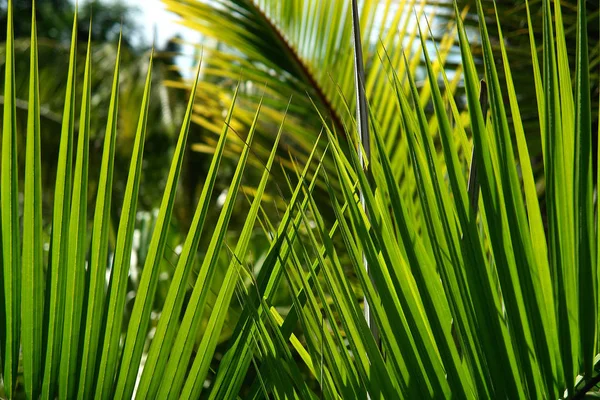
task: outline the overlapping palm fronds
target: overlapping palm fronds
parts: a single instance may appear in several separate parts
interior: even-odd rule
[[[94,171],[89,170],[92,60],[89,39],[87,49],[78,132],[75,132],[77,15],[74,23],[66,90],[52,215],[42,213],[41,157],[39,81],[35,13],[32,21],[30,87],[26,148],[23,229],[21,236],[15,94],[15,72],[12,5],[9,1],[8,12],[2,146],[2,230],[2,328],[0,332],[3,392],[9,399],[24,393],[29,398],[113,397],[115,385],[123,397],[132,397],[147,335],[157,281],[163,259],[177,185],[181,169],[195,96],[190,97],[149,247],[125,338],[126,353],[121,345],[123,314],[140,186],[152,80],[152,57],[149,65],[122,208],[115,247],[109,245],[109,235],[116,143],[119,110],[120,58],[115,64],[93,221],[87,215],[87,181]],[[181,282],[187,282],[197,253],[198,239],[204,223],[228,129],[225,124],[221,138],[221,146],[215,153],[206,186],[179,262],[185,269],[177,268]],[[249,152],[247,145],[241,158],[217,227],[213,235],[213,254],[219,254]],[[186,285],[180,288],[173,284],[178,303],[172,307],[173,323],[169,324],[170,339],[166,339],[159,355],[164,358],[182,340],[172,334],[177,332],[177,320],[181,310]],[[202,279],[198,290],[204,300],[210,288],[210,279]],[[41,222],[52,220],[51,238],[44,235]],[[255,217],[247,217],[245,233],[251,231],[255,221]],[[213,257],[205,270],[215,271],[217,257]],[[204,310],[204,301],[186,310]],[[241,247],[237,255],[244,259],[245,248]],[[255,204],[263,197],[258,190]],[[214,338],[210,343],[219,340],[219,329]],[[110,280],[105,278],[110,264]],[[164,320],[170,321],[164,308]],[[265,172],[263,182],[270,176]]]
[[[305,118],[312,110],[311,98],[318,106],[337,135],[343,136],[348,119],[342,97],[353,100],[354,83],[352,62],[351,25],[351,10],[349,2],[329,0],[324,1],[196,0],[164,0],[166,8],[180,16],[182,25],[198,31],[205,37],[203,46],[206,56],[205,83],[200,90],[215,93],[214,98],[219,99],[224,96],[222,89],[227,83],[232,84],[242,77],[247,95],[238,107],[235,118],[248,126],[264,85],[268,100],[264,105],[263,129],[255,151],[259,154],[268,154],[267,150],[260,150],[261,138],[272,136],[275,131],[268,126],[277,126],[289,98],[294,97],[288,113],[288,128],[292,134],[283,142],[292,146],[299,160],[305,160],[319,130],[314,120]],[[393,96],[393,90],[386,82],[386,75],[391,67],[414,74],[422,55],[421,47],[415,44],[416,29],[414,12],[423,22],[427,3],[421,0],[385,1],[362,1],[360,10],[363,49],[367,64],[366,93],[382,125],[387,146],[402,159],[406,154],[406,141],[400,133],[400,121],[390,100]],[[444,30],[435,33],[442,38],[440,50],[441,57],[434,62],[436,70],[445,63],[454,44],[453,23],[443,23]],[[216,104],[197,105],[194,121],[211,128],[211,122],[223,107]],[[384,47],[390,50],[391,62],[382,62],[380,56]],[[435,9],[428,8],[428,17],[434,24]],[[402,49],[410,61],[406,68],[401,58]],[[425,89],[422,101],[427,102],[430,94]],[[457,85],[453,85],[449,92],[454,93]],[[402,169],[408,167],[401,163],[397,166]]]
[[[166,7],[180,16],[182,25],[200,32],[205,38],[203,46],[208,55],[207,61],[206,80],[210,81],[203,90],[213,93],[213,99],[228,98],[222,87],[234,84],[240,76],[248,83],[247,92],[255,94],[240,105],[247,115],[239,118],[247,127],[259,97],[260,88],[266,82],[270,97],[278,100],[267,103],[270,110],[264,120],[280,118],[286,100],[293,94],[294,100],[288,119],[294,137],[283,143],[293,142],[298,157],[302,160],[315,137],[313,121],[302,117],[312,109],[309,97],[316,103],[338,135],[344,135],[343,126],[348,122],[342,98],[348,99],[350,109],[354,107],[350,33],[350,3],[336,0],[319,1],[201,0],[164,0]],[[392,93],[385,77],[393,66],[401,73],[405,67],[417,78],[417,84],[429,88],[429,82],[423,79],[422,52],[415,40],[417,33],[416,20],[428,18],[432,29],[424,32],[424,40],[434,39],[439,43],[440,57],[433,59],[435,71],[444,66],[452,83],[446,91],[455,96],[461,115],[464,108],[464,90],[460,82],[460,56],[453,32],[454,14],[453,1],[376,0],[359,2],[367,75],[365,87],[370,103],[382,126],[385,144],[393,155],[392,162],[401,177],[412,172],[410,163],[397,162],[407,158],[407,143],[401,132],[401,123],[390,100]],[[541,0],[534,0],[527,7],[525,1],[503,1],[497,5],[505,25],[504,45],[513,62],[517,97],[522,100],[522,121],[528,130],[538,129],[533,70],[528,34],[529,27],[538,44],[538,53],[543,35]],[[573,63],[575,58],[576,1],[565,1],[555,22],[565,26],[566,57]],[[600,41],[598,37],[598,4],[588,1],[587,19],[589,31],[591,77],[596,80],[600,56]],[[218,126],[211,123],[222,111],[227,103],[217,101],[198,106],[194,121],[218,131]],[[474,1],[459,2],[467,30],[476,36],[478,18]],[[536,178],[541,174],[541,143],[533,134],[526,138],[532,148]],[[485,0],[482,5],[486,23],[493,23],[494,2]],[[256,152],[266,158],[269,149],[260,149],[261,137],[273,136],[274,130],[267,125],[259,139]],[[478,70],[482,74],[483,56],[474,37],[473,50]],[[495,57],[501,57],[498,35],[492,29],[489,33]],[[216,139],[209,137],[203,139],[210,145],[198,144],[192,148],[208,152]],[[408,197],[417,193],[410,179],[403,187]],[[430,106],[430,90],[422,91],[422,104]],[[384,47],[390,55],[389,63],[382,63],[381,56]],[[596,104],[598,87],[592,83],[592,104]],[[501,85],[505,91],[503,70],[499,70]],[[409,60],[407,68],[401,59],[403,53]],[[526,24],[526,14],[530,15],[532,24]],[[436,148],[442,148],[436,140]]]
[[[483,12],[488,23],[495,27],[495,22],[493,18],[495,6],[503,26],[504,34],[501,38],[493,28],[489,32],[492,49],[497,57],[501,57],[500,39],[504,42],[507,54],[511,57],[514,83],[517,88],[517,95],[522,103],[521,111],[523,122],[526,128],[534,130],[539,128],[537,118],[533,69],[533,60],[529,56],[533,50],[529,38],[529,29],[537,42],[537,54],[541,57],[543,34],[543,13],[542,0],[535,0],[528,3],[518,0],[510,0],[496,3],[490,2],[483,2]],[[589,63],[591,80],[590,85],[592,93],[593,115],[596,115],[599,95],[598,74],[600,67],[600,4],[596,1],[586,0],[586,16],[588,29]],[[574,65],[576,59],[577,27],[577,8],[578,2],[573,0],[561,0],[560,5],[560,13],[556,14],[555,23],[564,26],[564,41],[566,45],[566,52],[570,65]],[[541,154],[541,144],[538,139],[529,137],[529,142],[532,146],[532,152],[536,155]],[[473,52],[478,59],[482,57],[481,49],[474,45]],[[526,23],[525,14],[530,14],[532,24]],[[503,71],[499,70],[499,76],[504,79]],[[475,14],[473,22],[478,21]]]
[[[52,214],[42,212],[40,116],[35,14],[32,25],[23,207],[20,200],[15,98],[13,20],[9,1],[0,182],[1,219],[0,352],[3,396],[33,398],[284,398],[581,398],[600,383],[598,221],[592,158],[593,119],[590,66],[585,1],[578,4],[576,63],[568,64],[563,25],[554,23],[561,4],[544,0],[542,58],[534,72],[540,132],[525,132],[511,71],[511,62],[501,40],[501,61],[495,60],[486,24],[479,24],[489,115],[467,34],[456,7],[458,39],[467,107],[463,118],[453,97],[442,96],[453,86],[446,71],[430,61],[441,54],[426,43],[428,25],[415,20],[428,86],[417,86],[408,57],[399,54],[400,69],[394,63],[394,56],[382,45],[378,56],[392,108],[406,147],[401,155],[390,148],[373,98],[361,102],[372,139],[371,157],[360,165],[356,124],[343,88],[336,91],[346,143],[327,115],[332,111],[315,100],[311,115],[316,135],[304,161],[291,156],[282,174],[290,196],[280,199],[286,206],[282,215],[266,212],[263,195],[274,170],[277,148],[295,130],[284,111],[259,177],[241,231],[228,228],[259,134],[259,122],[274,123],[267,103],[282,100],[265,93],[251,117],[229,188],[218,211],[210,203],[227,144],[233,136],[230,131],[243,94],[239,87],[232,95],[193,216],[162,305],[151,330],[157,289],[164,267],[169,229],[199,83],[194,81],[135,293],[131,317],[124,318],[140,188],[154,61],[150,58],[114,247],[108,239],[115,169],[121,61],[116,60],[99,172],[89,169],[91,105],[92,60],[88,44],[84,81],[76,81],[76,27],[74,23]],[[542,136],[546,195],[539,200],[525,135]],[[475,154],[479,196],[468,196],[465,156]],[[99,174],[95,206],[88,217],[86,195],[90,175]],[[376,341],[360,307],[365,294],[381,339]],[[257,235],[270,243],[265,253],[251,257],[248,246]],[[292,307],[281,308],[278,301],[282,288],[290,291]],[[330,201],[315,201],[314,189],[323,182]],[[403,193],[406,181],[412,182],[418,207]],[[82,85],[79,119],[77,115],[75,85]],[[224,344],[220,336],[228,323],[233,330]],[[202,257],[197,257],[201,237],[208,240]],[[47,238],[41,222],[52,221],[52,231]],[[218,213],[217,222],[208,229],[208,214]],[[506,94],[501,88],[498,69],[504,70]],[[239,316],[229,312],[233,303],[242,305]],[[480,1],[476,13],[484,20]],[[412,170],[399,168],[410,161]]]
[[[486,24],[479,24],[489,101],[489,117],[480,103],[479,79],[467,35],[460,18],[458,29],[468,108],[468,120],[450,119],[426,47],[422,44],[443,151],[440,156],[436,150],[426,112],[413,76],[390,75],[408,144],[423,215],[419,219],[404,200],[384,142],[380,124],[374,112],[370,114],[374,146],[369,170],[364,171],[355,152],[346,157],[333,132],[326,130],[344,197],[330,191],[337,218],[336,224],[373,313],[387,358],[381,359],[360,311],[343,295],[343,283],[335,273],[344,269],[336,259],[339,251],[330,245],[327,230],[321,226],[317,232],[327,257],[317,256],[318,266],[338,312],[338,319],[327,317],[331,338],[344,333],[356,367],[353,378],[375,398],[415,397],[552,398],[581,398],[600,383],[598,320],[598,273],[596,224],[592,159],[593,113],[590,96],[591,81],[585,3],[579,1],[577,24],[577,59],[573,68],[569,67],[562,24],[554,25],[561,4],[544,1],[542,72],[535,71],[544,159],[545,199],[538,200],[516,92],[504,43],[500,42],[502,58],[499,64],[494,57]],[[466,176],[457,159],[456,142],[465,141],[467,128],[472,132],[481,198],[477,206],[468,200]],[[325,360],[337,388],[353,379],[334,374],[343,367],[318,349],[315,355]],[[508,91],[503,95],[497,70],[504,69]],[[322,289],[316,281],[302,288],[317,295]],[[399,80],[407,77],[411,91],[406,96]],[[509,120],[504,100],[506,94],[513,119]],[[374,281],[363,269],[363,253]],[[479,21],[484,21],[482,3],[478,2]],[[497,31],[501,37],[501,21],[497,19]],[[514,130],[517,150],[510,137]],[[542,217],[541,204],[545,205],[546,215]],[[317,216],[318,205],[310,211]],[[310,317],[319,320],[318,312]]]

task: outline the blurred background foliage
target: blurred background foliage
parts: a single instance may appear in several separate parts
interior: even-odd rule
[[[352,45],[349,39],[350,20],[345,1],[285,0],[276,8],[263,8],[268,3],[258,0],[162,0],[168,10],[176,15],[182,25],[203,35],[199,43],[188,43],[176,36],[156,52],[139,206],[140,210],[129,285],[128,310],[131,305],[166,176],[179,125],[185,111],[191,74],[188,66],[175,62],[183,44],[196,47],[195,58],[202,56],[203,65],[189,142],[168,246],[156,298],[156,309],[160,309],[190,221],[212,152],[235,86],[241,81],[240,96],[231,125],[233,134],[225,153],[230,162],[224,161],[212,202],[215,210],[208,222],[216,220],[225,190],[260,99],[264,97],[262,116],[249,163],[263,166],[278,126],[286,114],[285,133],[277,163],[266,193],[265,211],[276,214],[284,209],[289,193],[283,170],[293,175],[293,162],[303,164],[321,129],[315,108],[321,111],[336,132],[342,133],[354,107]],[[361,2],[367,77],[366,86],[370,103],[377,112],[387,148],[398,168],[398,180],[410,171],[405,140],[399,133],[399,119],[393,105],[387,57],[401,74],[409,67],[426,87],[414,21],[415,15],[431,24],[431,39],[438,44],[442,58],[436,61],[438,67],[444,64],[450,80],[461,67],[453,26],[452,3],[442,0],[365,0]],[[105,81],[111,77],[119,31],[123,34],[120,101],[115,172],[112,243],[114,239],[138,114],[151,45],[140,38],[141,21],[129,5],[98,2],[80,5],[78,72],[83,77],[85,42],[91,34],[94,70],[92,81],[92,122],[90,171],[98,171],[110,91]],[[71,24],[74,10],[73,2],[61,0],[37,0],[42,120],[42,153],[45,214],[50,216],[65,85]],[[501,0],[497,4],[526,131],[535,133],[528,138],[534,166],[541,170],[537,110],[524,0]],[[600,6],[597,0],[587,0],[593,109],[598,111],[598,75],[600,60],[599,21]],[[16,1],[15,6],[16,69],[25,71],[29,67],[30,1]],[[19,151],[24,152],[24,131],[27,113],[27,74],[17,74],[17,106],[20,134]],[[566,27],[568,56],[575,58],[576,0],[562,0],[563,19]],[[481,57],[474,0],[460,1],[475,55]],[[247,196],[240,196],[229,234],[233,244],[248,207]],[[270,246],[263,235],[257,235],[251,242],[249,264],[254,265]],[[540,0],[529,1],[538,50],[542,42]],[[493,47],[499,52],[492,1],[483,1]],[[243,193],[250,197],[262,168],[250,168],[243,181]],[[462,81],[455,79],[453,94],[459,106],[465,104]],[[276,304],[284,309],[292,302],[284,288]],[[97,185],[91,172],[88,202],[92,207]],[[418,208],[414,187],[403,187],[405,196]],[[6,26],[6,1],[0,1],[0,26]],[[328,196],[323,186],[314,196]],[[237,304],[228,318],[235,322]],[[5,29],[0,29],[0,43],[4,43]],[[4,49],[0,47],[0,62],[4,64]],[[226,252],[222,261],[225,267],[230,260]],[[408,67],[404,66],[403,48],[408,59]],[[224,273],[214,281],[218,286],[224,277]],[[427,96],[421,100],[431,108]],[[461,157],[466,169],[467,154]],[[196,276],[191,274],[189,289]],[[229,332],[226,324],[224,340]]]

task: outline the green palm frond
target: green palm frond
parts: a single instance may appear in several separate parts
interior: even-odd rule
[[[518,117],[509,122],[486,24],[479,24],[489,101],[490,119],[482,111],[479,96],[479,80],[469,42],[456,10],[469,120],[449,122],[433,68],[425,47],[427,75],[433,89],[432,98],[444,152],[438,154],[414,77],[407,74],[411,93],[404,93],[398,73],[391,75],[408,143],[426,230],[416,230],[394,177],[375,111],[370,116],[376,145],[369,170],[377,184],[373,187],[354,152],[347,160],[332,131],[327,130],[344,198],[330,191],[345,245],[375,316],[386,350],[390,352],[389,375],[399,380],[395,390],[404,397],[416,397],[409,382],[420,381],[419,390],[427,390],[430,397],[446,397],[449,384],[454,395],[470,397],[487,393],[492,397],[528,398],[572,396],[583,388],[590,389],[598,380],[598,333],[597,329],[598,275],[593,238],[593,200],[590,83],[584,4],[579,4],[577,62],[572,70],[567,61],[559,4],[546,1],[542,93],[545,109],[539,116],[546,145],[544,159],[547,190],[543,204],[548,210],[547,229],[541,220],[519,109],[505,48],[502,53],[512,114]],[[470,124],[482,195],[478,210],[467,201],[466,175],[456,163],[456,141]],[[396,344],[410,373],[398,374],[391,364],[398,358],[391,355]],[[402,309],[402,317],[396,325],[396,335],[385,334],[386,321],[392,320],[393,311]],[[516,131],[521,169],[516,166],[510,128]],[[356,181],[364,199],[365,212],[357,203]],[[363,253],[374,281],[363,271]],[[424,317],[432,333],[421,332]],[[481,22],[485,19],[480,1],[477,10]],[[578,77],[573,88],[570,84],[571,70]],[[352,323],[364,327],[364,321],[358,315]],[[432,345],[436,350],[436,356],[424,352]],[[412,340],[408,348],[401,332]],[[346,202],[348,210],[344,213],[339,204]],[[421,349],[412,359],[408,357],[416,349]]]
[[[396,16],[392,3],[365,2],[360,12],[350,16],[366,35],[348,41],[347,54],[328,54],[335,42],[320,39],[326,17],[348,9],[342,2],[220,2],[185,4],[196,23],[229,24],[223,36],[249,44],[263,30],[249,23],[259,16],[285,36],[302,63],[322,62],[339,75],[333,82],[320,75],[318,88],[302,83],[311,94],[297,101],[288,99],[290,82],[303,83],[283,56],[279,66],[273,48],[256,42],[253,69],[271,77],[258,97],[243,78],[232,93],[216,99],[228,105],[210,153],[208,171],[187,232],[179,232],[173,216],[192,126],[207,95],[202,88],[217,88],[212,62],[236,55],[229,50],[206,51],[196,73],[155,216],[143,218],[138,198],[147,178],[143,166],[148,138],[155,59],[151,52],[141,99],[133,111],[121,101],[123,61],[119,49],[112,72],[99,171],[90,165],[93,114],[102,113],[92,106],[95,62],[88,37],[83,80],[77,79],[77,13],[73,26],[51,214],[43,210],[41,86],[35,14],[32,21],[23,189],[21,193],[16,102],[12,1],[8,6],[0,182],[1,232],[0,327],[1,395],[8,398],[286,398],[579,398],[596,394],[600,376],[599,280],[597,192],[600,182],[593,172],[594,86],[585,1],[577,3],[576,59],[570,60],[560,3],[544,0],[542,53],[531,52],[538,126],[533,132],[523,121],[524,111],[513,76],[512,57],[502,40],[497,59],[489,30],[503,38],[504,27],[497,13],[494,26],[484,24],[484,4],[476,2],[483,69],[480,74],[458,4],[453,3],[456,25],[437,43],[427,20],[412,15],[415,48],[409,54],[370,38],[378,32],[376,4],[384,4]],[[121,113],[129,110],[137,119],[123,201],[114,202]],[[534,176],[527,136],[540,135],[543,146],[542,180]],[[235,169],[220,202],[212,202],[227,155],[236,156]],[[361,81],[352,58],[361,44],[367,55],[365,82]],[[452,70],[442,62],[456,39],[460,52],[460,67]],[[307,151],[277,157],[286,139]],[[453,94],[459,81],[465,86],[463,110]],[[120,214],[114,240],[110,239],[114,208]],[[272,141],[262,129],[272,124],[277,133]],[[277,198],[267,195],[268,184],[277,184]],[[244,213],[242,228],[235,227],[234,214]],[[358,131],[370,137],[370,149],[363,145]],[[95,189],[95,207],[88,207],[88,195]],[[365,320],[364,303],[369,304],[372,320]],[[351,38],[344,22],[338,35]],[[326,202],[316,194],[318,186],[326,191]],[[295,26],[296,13],[309,21]],[[296,127],[306,134],[302,139],[294,138]],[[528,29],[534,50],[535,30]],[[522,13],[531,28],[531,14]],[[473,153],[470,175],[466,164]],[[98,187],[89,188],[97,174]],[[540,183],[547,189],[538,197]]]
[[[19,220],[17,150],[17,140],[16,113],[14,101],[5,101],[4,106],[1,171],[0,176],[0,200],[2,208],[1,217],[3,276],[2,274],[3,292],[2,313],[3,323],[0,331],[4,377],[6,391],[10,395],[13,390],[13,384],[16,379],[19,354],[20,315],[20,289],[21,275],[19,266],[21,262],[20,257],[20,237]],[[6,68],[4,82],[4,99],[13,99],[15,95],[13,28],[12,14],[8,19],[7,24]],[[30,138],[34,138],[35,132],[31,132]],[[9,4],[9,13],[13,4]]]
[[[181,24],[203,34],[204,51],[207,55],[204,72],[206,83],[201,85],[201,90],[215,93],[214,98],[223,97],[221,88],[229,82],[234,84],[240,76],[246,83],[245,91],[248,95],[238,107],[237,119],[248,127],[263,84],[269,101],[265,101],[262,122],[266,127],[277,126],[289,98],[294,97],[288,113],[287,129],[291,134],[284,140],[304,160],[319,130],[314,118],[306,119],[306,115],[314,114],[312,100],[316,103],[337,135],[344,136],[349,117],[343,98],[353,100],[354,86],[352,57],[350,2],[336,1],[312,1],[198,0],[164,0],[166,8],[180,16]],[[415,46],[416,30],[413,11],[423,19],[426,2],[413,0],[393,1],[362,1],[360,12],[363,49],[368,67],[365,84],[367,96],[381,122],[389,150],[405,154],[405,139],[400,133],[400,121],[392,103],[393,88],[386,83],[386,75],[391,67],[406,70],[401,58],[403,51],[410,60],[408,70],[412,75],[420,64],[421,46]],[[434,62],[436,70],[445,63],[454,43],[454,36],[443,21],[443,29],[436,33],[442,40],[441,57]],[[197,106],[195,121],[209,129],[213,129],[210,103]],[[384,63],[380,57],[385,47],[392,55],[392,63]],[[424,90],[422,102],[426,103],[430,95]],[[434,13],[428,13],[433,24]],[[261,154],[269,155],[267,149]]]

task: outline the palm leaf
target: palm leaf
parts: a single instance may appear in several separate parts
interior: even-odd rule
[[[42,397],[46,399],[53,398],[56,392],[57,378],[59,369],[64,311],[65,292],[64,288],[68,237],[68,218],[70,207],[70,199],[72,180],[72,166],[75,96],[74,98],[75,82],[75,58],[77,39],[76,35],[77,13],[75,13],[71,41],[68,75],[60,140],[52,220],[51,255],[49,265],[50,277],[47,281],[49,285],[46,289],[47,305],[44,312],[48,319],[48,323],[45,327],[46,347]]]
[[[575,63],[571,63],[563,5],[543,0],[541,70],[532,52],[540,134],[543,138],[544,169],[537,173],[531,163],[534,151],[527,138],[538,133],[523,121],[530,107],[518,93],[512,52],[500,41],[501,62],[496,62],[492,37],[507,31],[499,15],[495,14],[496,29],[483,24],[487,9],[477,0],[480,44],[474,47],[458,6],[452,3],[456,23],[440,41],[417,10],[408,51],[396,51],[400,37],[378,22],[378,12],[400,24],[403,8],[391,2],[365,2],[353,11],[356,53],[366,55],[365,77],[350,57],[350,18],[349,5],[341,2],[199,1],[168,2],[170,7],[191,15],[187,22],[208,31],[220,24],[226,48],[209,50],[198,67],[165,184],[163,200],[154,218],[142,217],[139,206],[150,108],[153,53],[147,66],[142,102],[134,107],[137,125],[123,202],[114,205],[118,118],[129,109],[119,98],[123,60],[118,56],[114,66],[93,220],[88,223],[87,211],[92,171],[90,143],[94,114],[91,77],[93,60],[89,37],[81,86],[75,73],[77,29],[74,21],[57,166],[49,254],[45,261],[42,206],[41,80],[34,14],[30,41],[29,110],[25,142],[22,234],[20,224],[13,21],[8,22],[0,181],[2,258],[0,349],[2,390],[7,397],[93,397],[324,398],[582,398],[600,382],[597,249],[592,144],[594,74],[586,35],[586,3],[578,2]],[[175,200],[193,119],[221,132],[202,147],[212,158],[188,233],[174,229]],[[226,156],[238,158],[213,229],[209,230],[219,174],[227,171]],[[229,106],[227,114],[202,118],[204,89]],[[235,78],[240,64],[249,69],[234,92],[220,91],[229,84],[215,77]],[[456,33],[460,50],[460,69],[447,67]],[[536,48],[532,16],[526,3],[522,18],[527,21],[532,50]],[[110,238],[112,208],[121,212],[113,247]],[[81,113],[75,130],[75,84],[81,87]],[[300,131],[291,146],[301,150],[278,158],[281,147]],[[263,78],[268,84],[260,97],[247,82]],[[240,191],[250,203],[239,230],[235,218],[244,207]],[[141,276],[136,276],[135,255],[144,261]],[[282,99],[301,87],[309,95]],[[464,99],[453,95],[460,81],[465,89]],[[128,316],[127,298],[134,294],[133,311]],[[311,65],[328,67],[334,79]],[[364,319],[367,303],[373,320]],[[149,243],[133,243],[138,234]],[[540,183],[547,187],[543,196],[538,195]],[[275,141],[265,140],[274,128]],[[267,194],[271,183],[278,195]]]
[[[102,327],[104,319],[105,289],[105,272],[108,254],[108,237],[110,225],[110,215],[112,191],[117,120],[119,85],[120,40],[119,42],[111,93],[111,100],[106,130],[98,190],[93,224],[90,263],[88,275],[89,286],[84,337],[90,338],[83,343],[80,374],[79,379],[78,396],[89,397],[96,373],[96,365]]]
[[[32,20],[31,36],[30,79],[29,97],[31,106],[28,117],[23,220],[22,285],[21,323],[29,329],[23,329],[22,336],[23,372],[25,384],[25,393],[31,398],[39,398],[42,366],[42,342],[44,301],[43,272],[42,199],[41,168],[41,150],[39,96],[39,82],[36,21],[34,12]]]
[[[2,230],[3,290],[3,319],[0,337],[2,348],[3,375],[7,394],[11,396],[16,379],[19,354],[20,316],[20,259],[19,246],[20,238],[18,217],[19,213],[18,192],[17,143],[17,137],[15,107],[14,49],[12,8],[12,4],[8,7],[6,66],[4,92],[5,102],[4,106],[2,148],[0,184],[0,198],[2,206],[1,216]]]
[[[266,83],[270,100],[262,106],[265,110],[261,122],[275,127],[284,113],[283,103],[292,95],[294,100],[288,112],[288,129],[291,133],[290,144],[303,162],[314,143],[318,129],[318,118],[305,119],[304,115],[314,115],[311,97],[337,135],[344,136],[348,115],[339,90],[347,99],[354,99],[355,84],[350,36],[352,23],[350,2],[328,1],[290,1],[283,4],[277,1],[236,0],[211,1],[165,0],[166,8],[180,16],[182,25],[198,31],[206,38],[207,60],[206,79],[220,84],[205,87],[217,96],[221,96],[220,89],[238,75],[239,68],[243,69],[244,79],[252,84],[246,90],[249,96],[238,107],[237,119],[248,126],[259,99],[258,88]],[[421,47],[412,45],[417,32],[410,11],[418,6],[421,16],[424,10],[425,0],[418,3],[414,0],[397,2],[387,1],[365,1],[359,10],[361,41],[367,68],[363,83],[368,98],[381,124],[389,151],[398,151],[405,143],[405,138],[400,132],[400,123],[392,102],[393,88],[385,83],[389,66],[376,56],[383,48],[404,49],[411,60],[409,71],[413,73],[420,63]],[[208,106],[198,110],[197,122],[210,130],[215,130],[209,119],[203,116],[209,113]],[[398,52],[394,51],[393,67],[405,70]],[[449,38],[445,49],[451,49],[454,37],[443,32],[439,35]],[[259,150],[268,139],[258,140],[257,149],[267,155],[269,148]],[[424,90],[422,102],[428,102],[429,94]],[[212,40],[218,45],[208,47]]]
[[[130,165],[123,207],[120,219],[108,293],[108,301],[102,351],[100,355],[100,361],[95,378],[95,397],[104,398],[110,396],[115,374],[118,367],[117,362],[119,351],[119,343],[123,321],[122,311],[124,307],[127,284],[127,274],[129,269],[136,215],[137,201],[140,185],[142,164],[142,160],[148,115],[149,97],[151,83],[152,63],[152,55],[148,67],[142,103],[140,108],[137,132]]]
[[[91,65],[90,55],[91,39],[91,33],[88,41],[84,80],[84,87],[81,108],[80,124],[74,173],[69,224],[66,279],[65,284],[65,293],[70,294],[65,299],[65,309],[60,361],[59,386],[59,397],[72,397],[76,389],[76,362],[78,355],[84,292],[85,272],[84,268],[87,251],[87,198],[89,143],[89,132],[91,105],[91,89],[90,85]]]

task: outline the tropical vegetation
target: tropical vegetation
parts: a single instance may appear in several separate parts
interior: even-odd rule
[[[28,80],[17,66],[12,0],[7,5],[0,180],[0,322],[1,396],[8,398],[328,398],[589,398],[600,396],[600,236],[598,149],[598,41],[593,41],[598,7],[583,0],[574,5],[574,31],[565,23],[561,1],[525,2],[521,12],[528,40],[533,97],[515,82],[518,68],[495,3],[474,0],[472,10],[456,2],[438,6],[452,14],[444,16],[444,30],[434,25],[425,3],[382,1],[248,0],[164,0],[189,26],[221,40],[203,45],[191,82],[167,77],[166,85],[189,90],[156,212],[149,218],[139,203],[144,186],[155,183],[144,165],[152,118],[157,54],[149,53],[141,98],[134,108],[120,97],[128,81],[120,36],[110,82],[94,84],[94,72],[101,61],[93,56],[90,29],[82,61],[78,55],[80,17],[74,14],[60,119],[48,123],[40,100],[46,83],[40,69],[35,4],[32,9]],[[208,159],[197,193],[189,194],[188,211],[177,215],[178,191],[192,150]],[[55,172],[48,178],[42,125],[60,124]],[[127,165],[118,164],[118,137],[133,115],[135,129]],[[18,82],[27,82],[26,107],[17,98]],[[202,128],[203,141],[193,143],[189,135],[195,124]],[[107,107],[99,107],[93,89],[108,93]],[[92,134],[105,119],[96,151]],[[25,129],[18,114],[26,111]],[[89,161],[98,152],[98,166]]]

